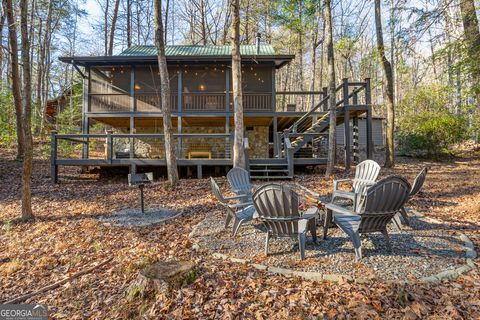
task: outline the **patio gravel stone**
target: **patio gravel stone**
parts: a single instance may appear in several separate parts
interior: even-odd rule
[[[308,236],[304,261],[298,260],[298,245],[296,240],[288,239],[274,239],[270,241],[269,256],[264,256],[264,243],[265,235],[262,224],[254,220],[245,224],[237,236],[232,238],[229,232],[223,228],[224,213],[219,211],[213,213],[194,227],[190,237],[203,251],[234,262],[251,263],[255,268],[290,276],[299,276],[307,279],[316,280],[338,281],[342,280],[363,282],[375,279],[385,281],[398,281],[403,282],[419,280],[425,282],[432,282],[451,279],[472,269],[473,261],[467,258],[476,256],[473,245],[465,235],[438,227],[441,221],[436,220],[432,221],[420,215],[411,215],[411,227],[405,227],[399,232],[392,226],[389,230],[393,251],[389,252],[380,233],[362,237],[363,259],[356,263],[353,247],[346,234],[337,228],[330,228],[327,240],[318,239],[316,245]],[[321,233],[320,225],[317,230],[317,234]]]

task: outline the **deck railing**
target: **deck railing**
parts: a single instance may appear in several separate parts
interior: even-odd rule
[[[140,93],[135,93],[134,98],[127,94],[89,94],[89,112],[94,113],[137,112],[144,112],[161,113],[161,101],[159,92],[142,92]],[[228,102],[226,92],[206,92],[182,93],[181,98],[181,107],[179,104],[179,96],[178,92],[172,92],[170,101],[172,111],[176,112],[181,109],[184,112],[220,112],[233,111],[233,97],[231,93],[228,96]],[[272,92],[267,92],[259,93],[245,92],[243,95],[243,102],[244,110],[248,112],[259,112],[272,110]]]

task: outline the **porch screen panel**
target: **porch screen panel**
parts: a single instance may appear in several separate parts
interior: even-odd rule
[[[204,111],[225,111],[225,94],[226,86],[225,67],[217,66],[208,66],[206,67],[192,67],[184,68],[183,73],[183,109],[186,111],[195,111],[199,112]]]
[[[243,100],[243,106],[245,111],[269,111],[272,107],[271,103],[272,95],[272,67],[268,67],[253,65],[242,65],[242,78]],[[230,109],[233,110],[233,96],[230,100]]]
[[[135,88],[136,110],[138,112],[161,112],[160,89],[161,89],[160,84],[161,84],[159,72],[157,65],[151,65],[149,66],[137,66],[135,70]],[[177,108],[178,78],[178,68],[169,68],[169,78],[171,94],[171,110],[176,112]]]
[[[91,67],[90,92],[89,96],[90,100],[90,112],[130,112],[130,101],[129,97],[130,89],[130,67],[122,66],[111,66],[107,67]]]

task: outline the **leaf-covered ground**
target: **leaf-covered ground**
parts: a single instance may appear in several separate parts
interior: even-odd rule
[[[35,222],[17,223],[13,220],[19,216],[21,164],[13,160],[13,154],[3,150],[0,157],[0,302],[36,290],[112,257],[113,261],[98,269],[58,288],[27,301],[48,304],[55,318],[83,319],[90,318],[136,318],[142,315],[148,318],[251,318],[258,319],[311,318],[366,319],[387,318],[410,319],[480,319],[480,274],[474,271],[453,281],[440,284],[419,284],[403,285],[373,281],[367,284],[313,282],[268,274],[246,266],[219,260],[195,252],[188,236],[194,225],[213,212],[222,210],[210,193],[208,180],[182,180],[178,189],[170,190],[163,181],[145,189],[147,201],[183,212],[182,218],[142,230],[103,226],[95,217],[137,204],[138,191],[128,187],[125,177],[78,173],[78,168],[60,168],[61,182],[55,186],[50,183],[49,162],[41,158],[36,158],[33,182],[33,206],[36,217]],[[445,221],[449,228],[460,229],[470,237],[477,248],[480,244],[480,159],[461,159],[438,163],[427,163],[432,167],[422,193],[410,205],[425,214]],[[193,283],[171,293],[169,300],[157,299],[153,296],[125,297],[125,291],[141,267],[155,260],[183,259],[195,261],[197,269]],[[324,194],[328,193],[332,184],[320,175],[301,175],[295,181]],[[393,170],[412,180],[423,164],[413,160],[405,160]],[[343,177],[344,173],[339,168],[337,177]],[[384,170],[383,175],[393,172]]]

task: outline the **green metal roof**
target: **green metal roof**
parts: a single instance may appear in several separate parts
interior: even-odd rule
[[[202,56],[231,56],[231,46],[227,45],[183,45],[166,46],[166,56],[183,56],[187,57]],[[256,45],[241,45],[240,52],[241,50],[241,55],[248,56],[275,56],[275,51],[271,45],[261,44],[259,50],[259,54],[257,54],[257,49]],[[121,56],[128,56],[132,57],[137,56],[153,56],[157,55],[156,46],[132,46],[118,55]]]

